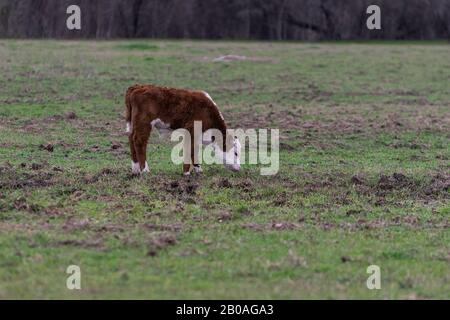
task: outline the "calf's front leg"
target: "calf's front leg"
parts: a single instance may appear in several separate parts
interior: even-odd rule
[[[191,165],[192,164],[193,169],[195,173],[201,173],[202,169],[199,163],[199,152],[201,147],[200,144],[195,142],[193,134],[191,134],[190,144],[190,148],[186,144],[184,150],[190,151],[190,158],[189,157],[185,157],[185,162],[183,165],[183,175],[188,176],[190,175]],[[190,160],[190,164],[188,161]]]

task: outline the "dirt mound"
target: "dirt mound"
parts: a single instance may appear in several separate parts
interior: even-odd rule
[[[185,194],[190,195],[195,195],[199,185],[198,183],[190,179],[188,180],[177,180],[166,183],[165,184],[164,189],[170,193],[176,195],[181,195]]]
[[[39,147],[40,150],[48,151],[49,152],[53,152],[54,150],[54,146],[51,144],[49,143],[45,143],[47,144],[41,144]]]
[[[221,178],[217,183],[217,186],[220,188],[230,188],[232,187],[232,183],[228,180],[230,179],[225,178]]]
[[[162,233],[160,234],[154,235],[152,239],[149,240],[148,247],[147,255],[150,256],[156,256],[157,252],[169,246],[174,245],[175,245],[177,240],[175,235],[171,233]]]
[[[424,188],[424,193],[427,195],[435,195],[443,192],[448,194],[450,191],[450,174],[446,174],[442,173],[433,177],[430,184]]]
[[[407,187],[411,184],[411,180],[404,175],[400,173],[395,173],[390,176],[382,175],[381,176],[377,184],[377,189],[385,191],[386,190],[390,190],[403,188]]]
[[[295,223],[289,222],[272,222],[270,223],[247,223],[240,225],[245,229],[249,229],[257,231],[286,231],[298,229],[300,225]]]
[[[34,170],[37,172],[26,173],[22,173],[19,177],[16,172],[7,172],[3,174],[0,183],[0,189],[20,189],[38,187],[45,187],[50,186],[54,184],[53,178],[53,174],[48,172],[38,171],[41,167],[34,166]]]

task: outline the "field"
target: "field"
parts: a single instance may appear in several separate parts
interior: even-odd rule
[[[289,43],[162,41],[33,41],[1,40],[0,45],[0,298],[125,299],[297,299],[328,298],[409,299],[450,298],[450,46],[446,43]],[[215,99],[231,128],[280,128],[280,173],[266,177],[259,174],[260,165],[244,165],[240,173],[229,172],[219,165],[204,166],[204,174],[184,178],[180,167],[171,163],[170,154],[174,143],[153,131],[148,151],[150,174],[133,178],[123,115],[123,97],[127,87],[138,82],[206,90]],[[79,265],[82,273],[81,290],[66,289],[67,266]],[[381,290],[369,290],[366,285],[368,265],[378,265],[381,270]],[[247,57],[218,63],[213,60],[228,53]]]

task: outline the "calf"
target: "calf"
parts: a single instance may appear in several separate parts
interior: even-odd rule
[[[240,171],[240,152],[241,146],[238,139],[229,135],[227,131],[227,126],[221,113],[215,103],[206,92],[163,87],[151,85],[135,85],[127,89],[125,101],[127,127],[132,161],[132,173],[137,174],[150,171],[146,159],[146,150],[149,137],[153,128],[164,134],[177,129],[185,129],[190,133],[191,141],[191,162],[183,164],[183,174],[189,176],[192,164],[195,172],[201,172],[201,168],[195,155],[198,151],[201,143],[213,143],[215,154],[228,169],[235,171]],[[201,121],[203,133],[211,129],[218,129],[222,134],[222,143],[218,143],[214,140],[208,142],[194,141],[194,121]]]

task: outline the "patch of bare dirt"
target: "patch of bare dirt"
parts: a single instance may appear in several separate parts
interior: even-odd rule
[[[450,174],[443,173],[439,173],[433,177],[429,185],[426,186],[423,190],[425,194],[429,196],[432,195],[436,195],[441,193],[445,193],[450,196]]]
[[[364,195],[370,195],[374,194],[379,197],[377,201],[376,205],[385,205],[386,203],[384,198],[389,194],[393,192],[402,190],[408,192],[411,198],[419,198],[423,199],[441,196],[449,196],[450,184],[450,175],[445,173],[438,173],[429,178],[428,182],[424,182],[416,180],[401,173],[394,173],[390,175],[386,175],[382,174],[378,180],[374,185],[367,181],[364,176],[358,175],[353,176],[350,181],[355,187],[357,192]]]
[[[228,178],[220,178],[216,183],[216,185],[220,188],[232,188],[233,186],[231,182]]]
[[[148,223],[143,225],[144,228],[151,231],[167,231],[176,232],[180,231],[183,227],[183,225],[179,223],[169,224],[156,224]]]
[[[49,152],[53,152],[54,150],[54,145],[50,144],[51,143],[47,143],[45,144],[41,144],[39,147],[40,150],[48,151]]]
[[[100,180],[101,178],[114,175],[119,175],[119,171],[118,170],[114,170],[110,168],[103,168],[101,171],[95,174],[90,174],[92,173],[86,174],[84,175],[83,179],[85,183],[94,183]]]
[[[41,132],[47,129],[49,124],[57,123],[63,121],[68,121],[75,120],[78,118],[75,112],[67,112],[69,113],[62,114],[58,114],[54,115],[44,118],[37,118],[25,121],[26,122],[22,125],[21,129],[28,132]]]
[[[90,229],[92,223],[89,219],[85,218],[87,219],[76,220],[78,219],[69,219],[62,225],[62,229],[65,231],[70,232],[70,231],[79,230]]]
[[[254,190],[253,183],[250,179],[246,179],[246,180],[238,182],[235,186],[245,192],[249,192]]]
[[[383,107],[372,116],[367,116],[366,112],[372,111],[374,107],[368,106],[358,109],[351,107],[338,105],[324,106],[317,108],[302,107],[298,106],[290,107],[274,104],[248,106],[226,114],[232,128],[263,128],[276,127],[284,130],[295,129],[302,131],[306,134],[310,133],[333,134],[346,134],[351,133],[365,135],[373,133],[389,132],[396,133],[408,131],[428,130],[446,132],[450,129],[450,116],[440,114],[441,111],[434,108],[425,107],[419,111],[412,108],[404,110],[397,105],[391,105]],[[329,93],[311,88],[301,94],[302,99],[313,101],[325,100],[329,99]],[[393,143],[392,147],[424,148],[428,146],[415,142],[405,143],[399,141],[397,144]],[[288,145],[283,146],[289,149]]]
[[[100,238],[95,238],[97,239],[85,239],[81,240],[71,239],[61,240],[55,241],[50,244],[53,246],[67,246],[83,248],[92,249],[105,249],[104,241]]]
[[[450,228],[450,221],[443,221],[437,222],[429,220],[427,221],[422,221],[419,217],[411,215],[406,215],[404,216],[399,216],[387,219],[376,219],[372,220],[360,219],[355,223],[347,222],[343,222],[337,225],[333,225],[333,227],[337,227],[343,229],[348,229],[352,231],[361,230],[365,230],[383,228],[388,228],[398,226],[413,228],[427,228],[442,229],[446,229]]]
[[[123,147],[123,146],[120,142],[114,141],[111,144],[111,149],[114,150],[122,149]]]
[[[196,180],[195,178],[190,178],[188,179],[183,179],[171,181],[163,184],[163,188],[162,189],[166,191],[175,196],[183,198],[195,196],[198,188],[199,188],[199,184]]]
[[[397,189],[405,188],[410,186],[414,183],[407,177],[403,174],[399,173],[393,173],[391,176],[383,175],[382,174],[376,186],[379,191],[383,191]]]
[[[243,228],[258,231],[280,231],[293,230],[297,229],[301,227],[299,224],[291,222],[272,222],[270,223],[246,223],[241,225]]]
[[[351,179],[352,184],[357,185],[364,185],[365,183],[364,177],[360,175],[354,175]]]
[[[29,203],[25,197],[19,197],[13,202],[12,207],[16,210],[20,210],[27,211],[33,213],[37,213],[41,211],[42,207],[36,204],[30,203]]]
[[[222,211],[217,214],[217,220],[220,222],[228,221],[232,220],[233,216],[230,212],[226,211]]]
[[[156,256],[158,251],[163,249],[169,246],[175,245],[177,241],[176,237],[174,234],[166,232],[162,232],[164,233],[159,233],[152,236],[152,237],[148,242],[148,248],[147,255],[150,256]]]
[[[42,167],[35,166],[34,169],[38,172],[22,173],[18,176],[17,173],[11,174],[4,174],[0,182],[0,189],[16,189],[35,188],[46,187],[56,184],[53,180],[54,174],[49,172],[44,172],[38,171]]]

